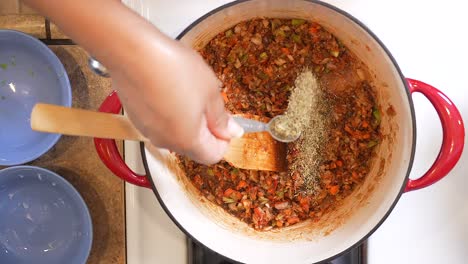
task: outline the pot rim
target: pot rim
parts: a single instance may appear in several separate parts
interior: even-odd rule
[[[303,1],[321,5],[334,11],[346,17],[359,26],[376,41],[390,59],[403,83],[409,104],[411,116],[412,134],[412,140],[411,153],[405,178],[398,194],[389,209],[374,227],[364,236],[358,241],[341,252],[316,263],[326,263],[334,259],[343,255],[352,249],[360,245],[365,241],[384,223],[395,207],[404,192],[407,184],[414,160],[415,152],[416,135],[417,133],[414,106],[409,87],[405,77],[392,54],[379,38],[363,23],[352,15],[345,11],[331,4],[323,2],[319,0],[300,0]],[[154,182],[148,165],[145,148],[145,143],[141,142],[140,147],[141,154],[144,168],[152,189],[161,206],[168,216],[179,229],[188,237],[192,240],[214,252],[217,252],[203,244],[178,222],[164,202],[157,189]],[[196,26],[207,18],[225,9],[238,4],[254,0],[236,0],[223,5],[222,5],[208,12],[193,22],[182,31],[175,39],[179,40]],[[233,263],[241,263],[239,262],[219,253],[217,253]]]

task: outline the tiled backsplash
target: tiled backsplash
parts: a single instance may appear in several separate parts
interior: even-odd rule
[[[32,9],[19,0],[0,0],[0,15],[3,14],[35,14],[38,12],[36,12]]]

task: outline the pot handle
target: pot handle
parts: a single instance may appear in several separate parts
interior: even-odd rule
[[[465,135],[463,121],[460,113],[451,100],[444,94],[433,86],[417,80],[407,78],[410,90],[411,93],[420,92],[429,100],[436,110],[441,121],[443,132],[443,138],[440,151],[436,159],[430,168],[422,177],[412,180],[410,178],[404,191],[407,192],[423,188],[433,184],[441,179],[451,171],[458,161],[462,153],[464,146],[464,137]]]
[[[151,188],[150,183],[146,175],[140,175],[132,171],[125,163],[118,150],[115,139],[109,139],[95,138],[94,142],[96,150],[100,158],[106,166],[109,169],[117,176],[129,183],[142,187]],[[104,101],[98,110],[101,112],[111,113],[116,114],[120,113],[122,106],[117,94],[114,90]]]

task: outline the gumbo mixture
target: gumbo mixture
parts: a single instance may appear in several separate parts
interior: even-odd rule
[[[181,165],[194,185],[206,198],[222,207],[228,212],[258,230],[266,230],[293,225],[308,219],[316,220],[332,209],[362,182],[369,171],[375,146],[379,145],[380,135],[379,128],[381,117],[365,67],[337,38],[316,23],[298,19],[268,19],[264,18],[242,22],[215,37],[199,52],[212,68],[224,85],[222,92],[227,108],[232,114],[250,114],[260,116],[267,120],[285,112],[297,77],[305,70],[312,73],[320,85],[314,93],[315,98],[309,127],[304,130],[298,140],[288,145],[288,171],[282,172],[257,171],[238,169],[223,161],[211,166],[201,165],[180,156]]]

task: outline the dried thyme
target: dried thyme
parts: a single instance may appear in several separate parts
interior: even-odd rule
[[[313,109],[313,103],[318,85],[317,80],[311,70],[307,69],[299,74],[295,82],[295,86],[291,93],[289,100],[288,107],[284,115],[278,117],[270,126],[271,131],[279,138],[286,139],[297,138],[306,128],[310,126],[310,116]]]

